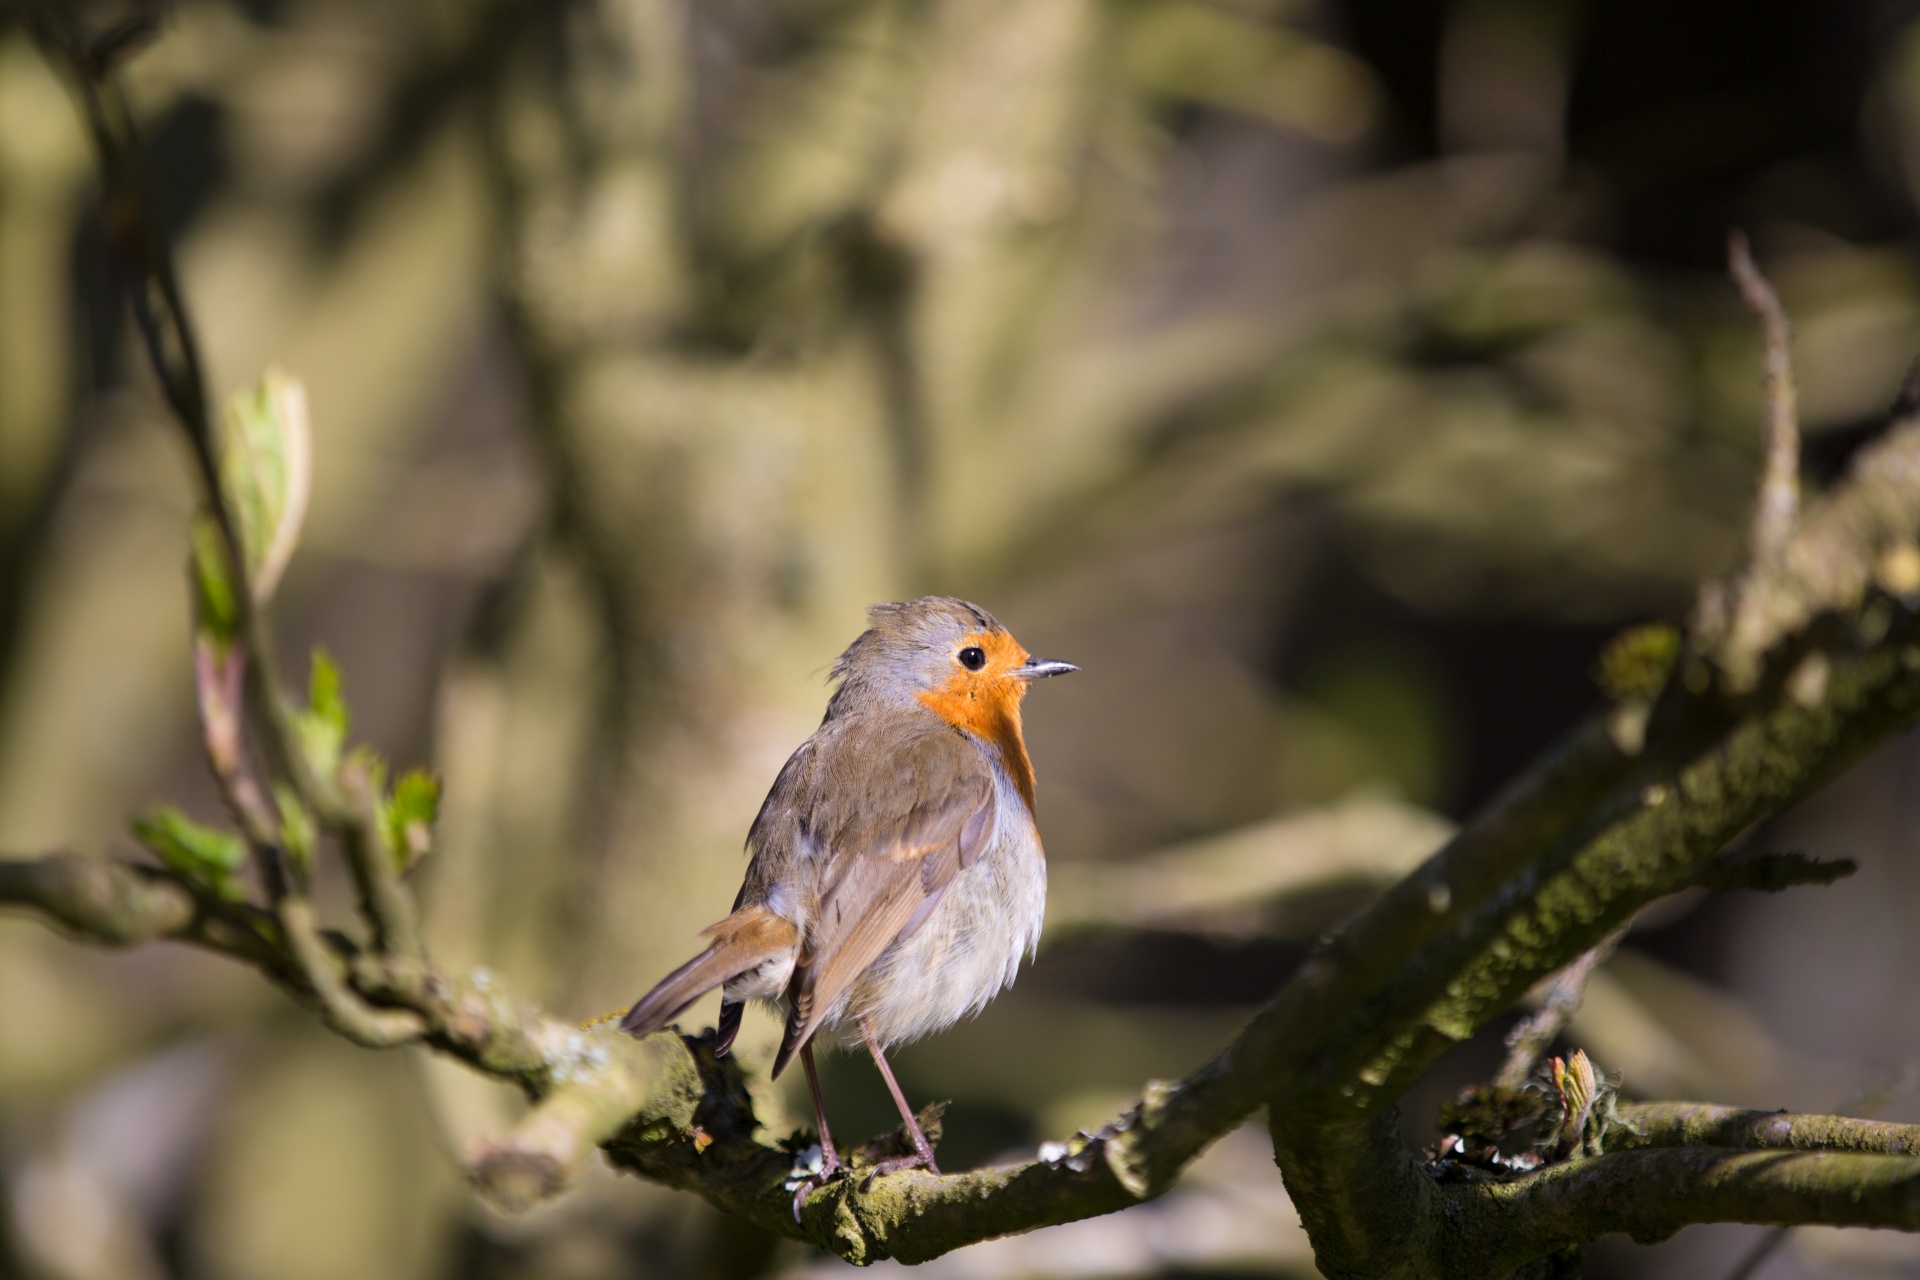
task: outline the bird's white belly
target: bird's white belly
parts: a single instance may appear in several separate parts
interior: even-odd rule
[[[913,1040],[975,1013],[1014,980],[1021,960],[1034,954],[1045,916],[1046,866],[1039,839],[1021,800],[1008,781],[995,800],[1001,805],[997,837],[978,859],[960,871],[920,928],[890,946],[853,984],[844,1006],[828,1019],[850,1038],[856,1037],[854,1018],[867,1017],[877,1038],[885,1046]]]

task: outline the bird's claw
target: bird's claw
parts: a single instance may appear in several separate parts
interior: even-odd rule
[[[800,1223],[802,1210],[813,1191],[845,1175],[847,1171],[842,1167],[837,1167],[831,1171],[812,1175],[802,1180],[794,1193],[792,1204],[792,1214],[795,1222]]]
[[[883,1159],[872,1165],[860,1184],[863,1192],[870,1190],[876,1178],[895,1172],[912,1169],[921,1169],[936,1175],[941,1174],[931,1148],[924,1148],[911,1154]]]
[[[792,1203],[792,1215],[796,1223],[801,1222],[801,1212],[812,1192],[847,1174],[847,1170],[836,1156],[830,1163],[826,1163],[816,1171],[788,1181],[787,1186],[794,1191]]]

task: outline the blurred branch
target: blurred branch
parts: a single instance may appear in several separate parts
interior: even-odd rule
[[[260,913],[237,907],[215,908],[176,877],[164,870],[61,852],[37,858],[0,860],[0,905],[30,907],[77,937],[103,946],[124,947],[161,939],[183,940],[257,963],[270,954],[267,923]]]
[[[1754,511],[1750,541],[1751,554],[1755,563],[1770,563],[1789,537],[1798,512],[1800,435],[1797,421],[1796,392],[1790,357],[1790,325],[1777,295],[1755,264],[1745,233],[1734,231],[1729,238],[1729,269],[1743,300],[1760,322],[1763,343],[1764,395],[1764,470]]]
[[[1814,513],[1800,514],[1798,494],[1799,436],[1796,420],[1786,318],[1774,292],[1753,262],[1744,237],[1736,233],[1729,241],[1730,268],[1744,300],[1761,320],[1765,370],[1765,465],[1750,538],[1749,561],[1742,572],[1703,588],[1694,614],[1693,639],[1731,693],[1742,694],[1754,689],[1770,652],[1822,613],[1856,607],[1876,580],[1895,595],[1913,594],[1914,536],[1908,476],[1899,473],[1906,460],[1896,451],[1874,450],[1856,465],[1847,485],[1855,496],[1848,503],[1829,502]],[[1913,421],[1906,387],[1893,409],[1896,427]],[[1805,671],[1817,683],[1818,666]]]
[[[472,9],[467,15],[468,27],[453,45],[416,60],[387,96],[379,129],[350,164],[316,197],[316,216],[322,237],[334,244],[342,243],[371,200],[395,175],[406,172],[442,129],[485,94],[529,44],[553,40],[552,29],[566,18],[570,5],[498,0]]]
[[[1842,1111],[1852,1111],[1863,1117],[1878,1111],[1897,1094],[1906,1090],[1913,1082],[1914,1068],[1908,1067],[1857,1090],[1841,1106]],[[1738,1262],[1725,1280],[1743,1280],[1757,1273],[1771,1255],[1785,1243],[1792,1230],[1791,1226],[1778,1226],[1760,1239]],[[1915,1154],[1920,1148],[1915,1145],[1915,1134],[1911,1126],[1891,1126],[1905,1132],[1886,1136],[1902,1144],[1903,1154]],[[1880,1135],[1861,1134],[1872,1141]],[[1648,1122],[1641,1127],[1651,1129],[1656,1122]],[[1778,1116],[1761,1117],[1762,1123]],[[1694,1108],[1700,1111],[1711,1111],[1711,1108]],[[1871,1149],[1882,1149],[1877,1142]]]
[[[1189,928],[1239,935],[1257,931],[1308,936],[1330,923],[1314,903],[1377,892],[1418,864],[1452,833],[1449,824],[1429,811],[1381,797],[1360,796],[1315,812],[1300,814],[1124,862],[1061,866],[1050,870],[1049,939],[1095,928]]]

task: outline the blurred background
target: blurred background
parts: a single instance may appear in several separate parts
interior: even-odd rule
[[[1299,961],[1304,943],[1411,865],[1599,699],[1592,673],[1608,635],[1686,609],[1695,583],[1732,563],[1758,464],[1758,340],[1722,272],[1726,231],[1745,226],[1794,318],[1809,470],[1817,487],[1873,432],[1920,340],[1920,4],[1890,0],[709,0],[179,0],[128,68],[157,204],[222,395],[276,362],[308,381],[317,433],[314,506],[278,612],[289,669],[321,642],[340,660],[360,736],[447,779],[443,846],[419,877],[439,958],[489,968],[568,1018],[624,1007],[727,909],[758,798],[824,707],[826,670],[874,600],[953,592],[992,608],[1032,650],[1083,665],[1027,703],[1054,882],[1048,940],[1035,969],[980,1017],[897,1058],[910,1096],[953,1098],[941,1157],[949,1169],[1028,1153],[1208,1058]],[[566,1200],[517,1221],[491,1215],[464,1188],[459,1153],[515,1113],[507,1092],[422,1054],[349,1048],[246,970],[173,947],[105,954],[0,918],[0,1275],[38,1280],[826,1276],[845,1267],[601,1168]],[[131,336],[101,234],[96,171],[64,88],[0,7],[0,855],[126,848],[125,815],[165,798],[216,819],[193,731],[183,564],[190,475]],[[1751,840],[1862,863],[1835,888],[1663,904],[1600,973],[1571,1035],[1632,1094],[1919,1119],[1920,746],[1896,743]],[[1305,1242],[1257,1126],[1223,1141],[1173,1194],[1128,1213],[963,1251],[924,1268],[927,1277],[1312,1275]],[[1896,1233],[1803,1231],[1760,1266],[1763,1277],[1920,1275],[1920,1248]],[[1588,1276],[1726,1276],[1766,1232],[1713,1226],[1646,1249],[1612,1239],[1589,1251]],[[843,1056],[825,1069],[835,1128],[851,1137],[894,1123],[872,1068]],[[1434,1142],[1434,1106],[1499,1062],[1501,1025],[1448,1061],[1405,1108],[1410,1141]],[[742,1053],[765,1060],[772,1020],[750,1014]]]

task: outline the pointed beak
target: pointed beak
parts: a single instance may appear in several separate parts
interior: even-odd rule
[[[1079,669],[1076,665],[1066,662],[1030,657],[1023,665],[1007,672],[1013,677],[1025,680],[1034,680],[1073,672]]]

